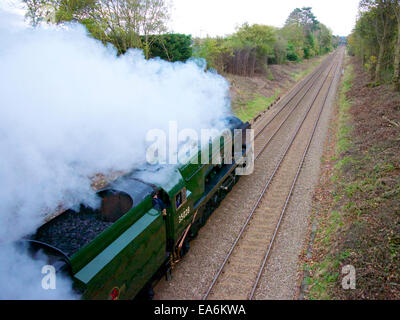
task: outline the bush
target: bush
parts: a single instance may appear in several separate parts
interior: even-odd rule
[[[310,59],[311,57],[311,49],[309,47],[305,47],[304,49],[303,47],[304,54],[304,58],[306,59]]]
[[[275,44],[274,49],[274,53],[273,60],[268,63],[283,64],[286,62],[287,56],[287,49],[288,45],[286,40],[282,38],[279,38]]]
[[[300,60],[300,59],[297,53],[296,52],[293,44],[288,44],[287,49],[287,59],[288,61],[292,61],[296,62]]]
[[[149,56],[152,58],[159,57],[162,59],[173,62],[180,61],[184,62],[189,59],[192,55],[192,40],[190,35],[178,34],[164,34],[166,35],[154,36],[150,36],[148,39],[150,45],[150,49]],[[145,42],[144,36],[141,41]]]
[[[226,69],[229,59],[229,57],[233,56],[233,48],[229,40],[224,38],[212,38],[208,37],[204,39],[196,39],[194,46],[194,56],[198,58],[202,58],[206,60],[208,69],[214,69],[221,73],[226,71]]]

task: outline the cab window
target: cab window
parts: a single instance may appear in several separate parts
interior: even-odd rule
[[[184,188],[176,195],[175,200],[176,207],[177,211],[179,209],[186,203],[187,199],[187,192],[186,188]]]

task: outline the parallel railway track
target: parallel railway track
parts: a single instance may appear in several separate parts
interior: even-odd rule
[[[309,74],[306,78],[301,81],[285,96],[279,101],[281,105],[275,112],[271,117],[265,118],[255,122],[255,125],[253,125],[253,128],[256,132],[255,139],[259,138],[264,132],[267,127],[271,125],[282,112],[290,108],[290,104],[293,103],[296,107],[298,104],[300,102],[295,100],[300,97],[300,101],[304,96],[304,91],[307,93],[309,90],[315,83],[332,60],[334,56],[330,56],[317,68]]]
[[[260,158],[282,127],[288,124],[289,119],[300,113],[301,120],[278,162],[273,172],[266,181],[265,185],[242,228],[205,294],[203,299],[218,299],[241,300],[254,298],[277,235],[314,136],[334,80],[340,67],[343,53],[340,51],[327,60],[301,83],[297,89],[282,100],[282,105],[270,119],[258,123],[255,129],[257,131],[255,139],[256,147],[256,161]],[[306,98],[311,99],[311,103],[301,104]],[[307,139],[299,139],[300,134],[309,138]],[[318,88],[314,94],[314,88]],[[304,106],[308,107],[303,111]]]

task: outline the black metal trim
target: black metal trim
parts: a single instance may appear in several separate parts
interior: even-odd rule
[[[25,242],[38,245],[48,249],[50,249],[61,255],[65,258],[65,262],[71,267],[71,262],[69,256],[61,250],[53,246],[43,242],[37,240],[33,240],[29,239],[27,240],[22,240]]]

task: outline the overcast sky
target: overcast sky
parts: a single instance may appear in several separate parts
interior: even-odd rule
[[[271,25],[278,27],[282,27],[290,13],[297,7],[311,7],[318,20],[326,25],[332,30],[335,35],[340,35],[347,36],[354,27],[358,10],[358,6],[359,0],[337,0],[333,1],[327,0],[172,0],[173,4],[171,27],[174,32],[187,33],[197,36],[216,35],[224,35],[233,33],[236,26],[245,22]]]
[[[335,35],[347,36],[354,27],[358,10],[358,6],[359,0],[337,0],[333,1],[327,0],[170,0],[173,5],[169,26],[172,31],[182,33],[191,34],[195,36],[214,36],[218,35],[223,36],[235,32],[235,27],[245,22],[271,25],[278,27],[282,27],[290,13],[294,9],[298,7],[311,7],[318,20],[326,25],[332,30]],[[19,0],[0,0],[0,8],[5,7],[10,8],[10,4],[17,2]]]

